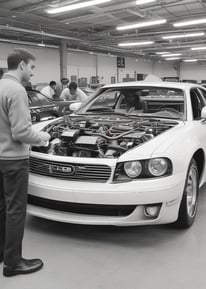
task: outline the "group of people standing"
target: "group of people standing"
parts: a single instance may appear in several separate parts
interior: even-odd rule
[[[54,80],[50,81],[49,85],[44,87],[41,89],[41,93],[52,99],[71,100],[75,100],[83,102],[87,99],[87,95],[77,86],[76,82],[70,82],[69,84],[69,80],[66,78],[62,78],[60,84],[57,84]]]

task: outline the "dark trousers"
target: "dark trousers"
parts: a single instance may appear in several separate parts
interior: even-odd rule
[[[26,215],[27,197],[28,181],[28,175],[29,159],[23,159],[21,160],[0,160],[0,258],[3,258],[5,264],[11,266],[15,266],[19,261],[22,256],[22,243],[24,232],[25,221]]]

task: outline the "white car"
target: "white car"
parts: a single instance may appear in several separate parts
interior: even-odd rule
[[[34,125],[35,130],[45,130],[52,136],[48,147],[32,147],[30,158],[29,198],[28,211],[32,215],[57,221],[82,224],[111,225],[122,226],[173,223],[180,227],[186,228],[192,225],[196,215],[199,189],[206,181],[205,161],[206,149],[206,109],[205,104],[206,90],[197,84],[160,82],[151,83],[142,81],[109,85],[102,87],[84,104],[75,113],[47,122]],[[137,100],[138,106],[128,107],[127,93]]]

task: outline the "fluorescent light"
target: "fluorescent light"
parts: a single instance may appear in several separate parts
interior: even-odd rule
[[[199,46],[201,47],[192,47],[191,50],[206,50],[206,46],[201,46],[203,47]]]
[[[43,43],[38,43],[37,46],[43,47],[47,46]]]
[[[183,54],[178,53],[174,53],[176,54],[165,54],[160,56],[163,57],[170,57],[171,55],[171,57],[175,56],[179,56]]]
[[[202,36],[206,34],[204,32],[200,32],[198,33],[192,33],[180,34],[167,36],[163,36],[162,39],[171,39],[180,38],[195,37]]]
[[[136,0],[136,5],[141,5],[153,2],[157,1],[155,0]]]
[[[160,55],[163,54],[169,54],[171,52],[157,52],[155,53]]]
[[[178,57],[174,57],[170,58],[165,58],[165,60],[176,60],[181,58]]]
[[[149,45],[155,43],[152,41],[143,41],[145,42],[141,41],[143,42],[138,42],[124,43],[119,43],[118,46],[123,47],[132,46],[136,46]]]
[[[197,62],[197,59],[185,59],[182,61],[187,62]]]
[[[65,12],[78,9],[83,8],[90,6],[91,6],[104,3],[112,1],[113,0],[91,0],[93,1],[88,1],[81,3],[75,4],[64,6],[62,6],[60,7],[47,10],[47,13],[53,14],[58,13]]]
[[[172,25],[175,27],[186,26],[200,24],[206,23],[206,18],[201,18],[203,19],[200,19],[188,21],[177,22]]]
[[[167,20],[165,19],[160,19],[162,20],[157,20],[144,22],[140,22],[133,24],[122,26],[117,27],[116,29],[119,30],[133,29],[138,28],[150,26],[162,24],[166,23]]]

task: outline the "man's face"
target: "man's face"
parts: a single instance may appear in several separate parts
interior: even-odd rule
[[[34,75],[33,73],[35,66],[34,61],[31,59],[30,59],[27,64],[23,61],[20,63],[21,78],[22,82],[27,83],[29,82],[31,77]]]
[[[78,90],[74,88],[70,88],[70,92],[73,96],[74,95],[76,94],[76,90]]]

